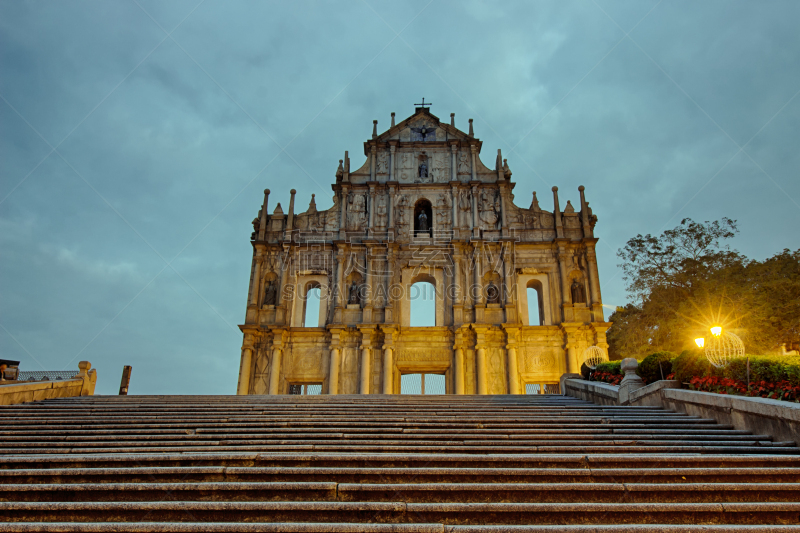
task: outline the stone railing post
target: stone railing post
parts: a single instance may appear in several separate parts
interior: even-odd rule
[[[641,377],[636,374],[636,371],[638,367],[638,361],[633,358],[626,358],[622,360],[621,369],[625,375],[619,387],[619,405],[628,405],[630,401],[630,393],[645,386],[645,385]]]

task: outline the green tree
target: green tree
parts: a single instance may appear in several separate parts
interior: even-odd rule
[[[619,309],[609,318],[613,324],[608,333],[610,356],[615,357],[644,356],[653,352],[665,350],[680,352],[692,345],[692,339],[706,332],[711,325],[718,324],[740,335],[750,353],[761,353],[775,349],[780,342],[796,343],[800,329],[800,250],[793,252],[786,250],[763,262],[754,261],[729,248],[725,241],[735,236],[737,229],[735,221],[725,218],[720,221],[700,223],[685,218],[677,228],[666,231],[659,237],[636,235],[618,253],[629,293],[636,302]]]

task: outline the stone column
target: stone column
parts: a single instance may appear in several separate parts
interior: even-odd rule
[[[474,144],[470,145],[471,159],[471,181],[477,181],[476,171],[477,148]]]
[[[559,187],[553,185],[552,190],[554,198],[554,221],[556,232],[556,238],[563,238],[564,234],[560,209],[558,196],[557,192]]]
[[[375,181],[376,177],[376,160],[377,146],[373,144],[370,151],[370,181]]]
[[[282,349],[278,348],[273,349],[269,382],[269,394],[272,395],[280,394],[279,388],[280,384],[280,373],[281,367]]]
[[[455,372],[454,378],[455,386],[455,394],[462,395],[465,393],[465,366],[464,351],[460,346],[455,349],[454,373]]]
[[[291,263],[292,259],[290,255],[290,248],[286,247],[284,253],[284,261],[283,270],[281,276],[281,282],[279,300],[278,300],[281,304],[286,306],[287,302],[286,297],[288,296],[286,288],[288,283],[289,272],[291,268]]]
[[[370,394],[371,370],[371,351],[369,347],[370,346],[362,345],[361,374],[359,393],[362,394]]]
[[[330,354],[329,373],[329,380],[328,393],[333,395],[338,394],[339,388],[340,353],[340,348],[331,348]]]
[[[500,188],[501,212],[501,218],[503,233],[506,234],[508,233],[507,213],[507,204],[506,193],[507,189],[505,184],[500,184]]]
[[[477,347],[476,356],[477,389],[477,393],[480,395],[485,395],[489,394],[488,389],[488,373],[486,355],[486,351],[484,347]]]
[[[296,191],[295,189],[290,189],[290,202],[287,221],[287,225],[285,229],[285,240],[291,241],[292,237],[293,226],[294,212],[294,207]]]
[[[479,305],[484,303],[484,295],[481,280],[482,270],[482,261],[483,255],[482,250],[479,246],[474,256],[475,260],[474,269],[474,284],[470,291],[473,296],[474,305]]]
[[[260,288],[261,266],[263,261],[263,257],[261,248],[257,246],[252,286],[252,291],[250,297],[250,305],[257,306],[259,298]]]
[[[340,223],[339,238],[344,240],[346,231],[347,219],[347,212],[348,190],[348,186],[343,186],[341,190],[340,209],[341,216]]]
[[[256,240],[262,241],[264,240],[268,218],[268,200],[270,192],[270,189],[265,189],[264,192],[264,203],[263,203],[261,216],[258,235]]]
[[[587,249],[586,254],[591,293],[591,302],[594,304],[601,304],[602,300],[601,295],[601,289],[599,283],[599,274],[596,259],[596,254],[594,249]]]
[[[390,146],[390,152],[389,171],[388,181],[394,181],[395,171],[395,159],[396,147],[393,143]]]
[[[383,364],[384,377],[383,384],[383,394],[393,394],[393,347],[386,345],[383,346],[384,351]]]
[[[575,342],[569,339],[566,345],[567,351],[567,372],[579,374],[580,372],[580,366],[577,355],[576,351]]]
[[[507,348],[508,366],[507,364],[508,372],[509,394],[520,394],[517,354],[516,349],[514,345],[508,345]]]
[[[374,280],[372,264],[372,250],[371,246],[368,246],[365,251],[366,284],[365,307],[371,308],[373,305],[373,284]]]
[[[394,227],[394,219],[393,221],[394,213],[394,187],[390,186],[388,190],[387,206],[388,214],[387,230],[388,230]]]
[[[589,217],[588,205],[585,200],[585,193],[584,195],[585,187],[581,184],[579,187],[581,210],[581,215],[584,237],[589,238],[593,237],[593,232],[591,228]]]
[[[562,310],[563,320],[568,320],[566,314],[565,307],[572,307],[570,288],[569,289],[568,274],[566,268],[566,264],[567,256],[565,251],[563,248],[559,248],[558,256],[559,270],[561,279],[562,305]]]
[[[342,250],[339,250],[337,257],[337,272],[336,289],[335,294],[337,307],[343,307],[345,300],[344,293],[345,289],[344,284],[344,254]]]
[[[242,350],[240,366],[239,379],[237,387],[237,395],[245,395],[249,394],[249,390],[252,364],[252,347],[243,347]]]
[[[463,301],[463,289],[461,286],[462,281],[461,278],[461,258],[460,249],[456,248],[455,252],[452,257],[453,259],[453,270],[454,295],[455,305],[461,305]]]
[[[472,220],[473,238],[480,238],[479,218],[478,209],[478,188],[476,185],[472,185]]]
[[[458,181],[457,174],[457,156],[458,146],[454,142],[451,146],[451,181]]]
[[[370,185],[369,194],[369,231],[371,236],[374,226],[374,216],[376,201],[376,191],[374,186]]]
[[[458,189],[456,185],[452,183],[451,187],[452,197],[452,221],[451,228],[453,235],[455,235],[455,231],[458,226]]]

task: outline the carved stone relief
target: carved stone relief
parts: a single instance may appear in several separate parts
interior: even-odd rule
[[[360,230],[366,228],[367,224],[366,196],[364,194],[356,193],[351,193],[348,197],[348,207],[347,211],[348,225],[349,228],[355,230]]]
[[[452,353],[450,350],[434,350],[423,348],[403,348],[398,351],[398,361],[414,362],[419,361],[449,361],[451,357]]]
[[[471,174],[471,171],[469,159],[469,154],[463,151],[460,151],[458,157],[458,174]]]

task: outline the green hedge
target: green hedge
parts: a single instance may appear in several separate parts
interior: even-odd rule
[[[640,362],[636,373],[648,384],[664,379],[672,372],[672,360],[676,358],[676,354],[668,351],[664,351],[654,353],[649,355]]]
[[[605,372],[610,373],[616,375],[621,375],[622,373],[620,367],[622,361],[608,361],[610,362],[605,362],[598,365],[595,370],[597,372]]]
[[[701,377],[709,375],[715,375],[713,371],[714,367],[709,363],[702,350],[696,349],[691,350],[686,350],[672,361],[672,369],[675,379],[681,382],[687,382],[693,377]]]
[[[800,385],[800,356],[764,355],[749,355],[750,365],[750,382],[764,381],[774,383],[786,380],[794,385]],[[740,381],[745,381],[747,377],[747,357],[733,359],[722,372],[723,376]]]

